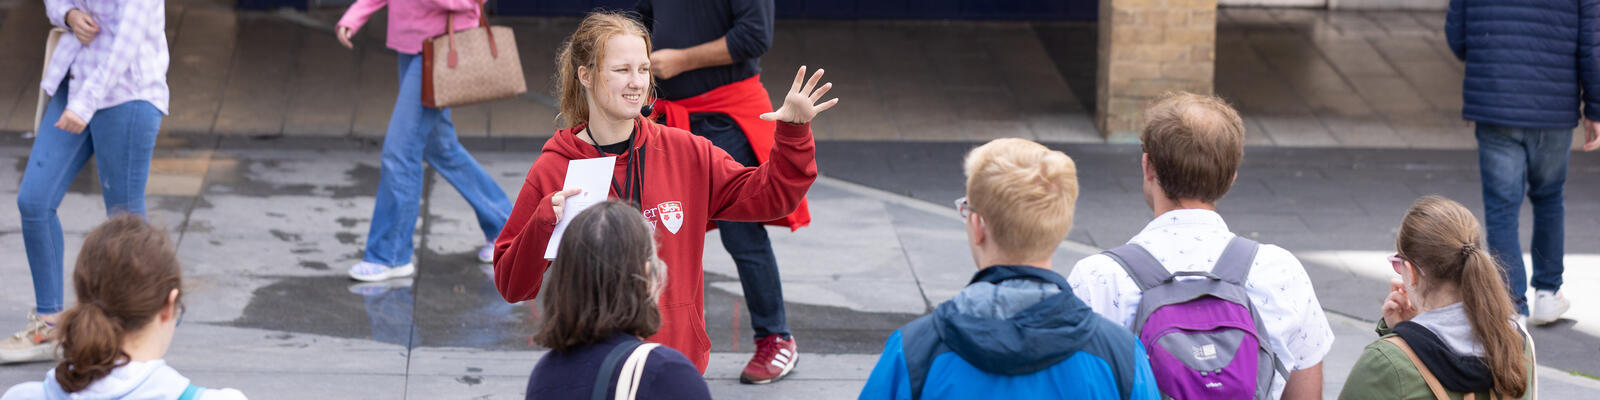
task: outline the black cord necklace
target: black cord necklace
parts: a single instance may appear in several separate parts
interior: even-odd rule
[[[627,145],[624,147],[633,149],[633,156],[629,158],[624,179],[619,182],[616,176],[612,177],[612,189],[618,196],[627,200],[637,209],[642,210],[642,196],[644,160],[644,148],[636,138],[640,129],[636,121],[634,129],[626,141]],[[584,131],[589,137],[589,142],[602,157],[614,155],[605,151],[595,138],[589,127],[585,127]],[[626,154],[626,150],[622,153],[614,154],[620,156]]]

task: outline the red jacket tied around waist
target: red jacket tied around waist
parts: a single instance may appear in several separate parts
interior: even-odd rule
[[[759,167],[745,167],[704,138],[641,118],[635,118],[636,131],[631,150],[617,157],[614,174],[621,181],[632,158],[643,152],[645,161],[641,199],[642,210],[656,237],[658,257],[667,265],[668,281],[660,300],[662,323],[660,331],[648,340],[665,344],[687,355],[703,373],[709,360],[710,342],[705,330],[702,256],[707,228],[710,220],[770,221],[792,213],[803,201],[804,195],[816,178],[815,151],[809,124],[776,123],[770,151],[769,158]],[[576,135],[584,129],[581,125],[556,132],[528,172],[514,208],[495,245],[495,280],[498,290],[509,303],[536,298],[549,262],[542,257],[557,219],[549,198],[563,186],[568,160],[602,157],[599,151]],[[614,190],[608,196],[621,197]]]
[[[690,129],[690,113],[722,113],[732,118],[744,133],[759,163],[765,164],[770,157],[769,153],[774,141],[773,134],[778,122],[762,120],[759,116],[772,111],[766,89],[760,84],[759,74],[744,80],[729,84],[696,96],[678,100],[656,100],[651,120],[661,116],[664,124],[670,127],[686,130]],[[764,222],[768,225],[787,227],[792,231],[808,225],[811,221],[807,202],[803,198],[798,207],[784,218]],[[710,229],[715,229],[714,223],[708,222]]]

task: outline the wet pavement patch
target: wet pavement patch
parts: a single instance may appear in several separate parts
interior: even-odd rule
[[[427,256],[428,252],[419,252],[419,276],[368,283],[356,282],[342,276],[288,277],[256,290],[240,318],[225,325],[350,338],[367,339],[408,347],[463,347],[494,350],[527,350],[535,348],[529,337],[537,330],[537,315],[525,305],[506,303],[499,295],[492,281],[492,267],[477,263],[474,255]],[[316,270],[329,270],[329,265],[319,262],[301,262],[300,267]]]

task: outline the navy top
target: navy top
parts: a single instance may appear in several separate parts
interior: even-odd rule
[[[540,360],[532,371],[526,391],[526,399],[591,399],[597,371],[611,350],[618,345],[635,340],[621,332],[602,342],[561,352],[551,351]],[[708,387],[698,370],[686,357],[676,350],[665,346],[659,346],[652,350],[645,363],[644,374],[639,384],[638,399],[711,399]],[[610,375],[617,376],[624,364],[619,360]],[[604,398],[614,398],[615,378]]]
[[[772,0],[640,0],[636,7],[642,17],[642,21],[651,31],[654,49],[684,49],[725,37],[729,53],[733,61],[731,65],[708,67],[684,72],[670,79],[657,81],[659,96],[664,99],[675,100],[696,96],[722,86],[749,78],[760,72],[759,59],[771,46],[774,16]]]
[[[1447,41],[1455,55],[1465,62],[1465,80],[1463,86],[1463,118],[1477,122],[1510,127],[1536,129],[1569,129],[1577,125],[1582,104],[1582,115],[1600,120],[1600,51],[1600,0],[1451,0],[1445,28]]]

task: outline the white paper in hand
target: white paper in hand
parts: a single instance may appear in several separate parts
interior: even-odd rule
[[[607,199],[614,169],[616,156],[590,159],[570,160],[566,173],[563,190],[581,188],[581,192],[564,200],[562,213],[549,241],[544,255],[547,260],[555,260],[561,238],[570,221],[584,210]]]

